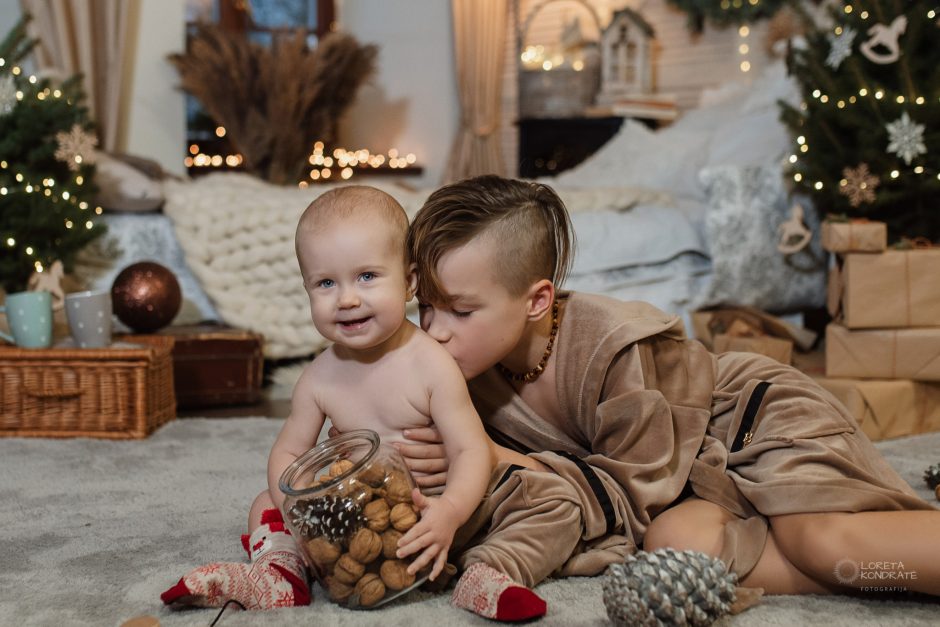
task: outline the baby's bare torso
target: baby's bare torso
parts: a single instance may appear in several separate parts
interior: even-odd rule
[[[422,364],[427,362],[421,355],[437,349],[436,342],[432,347],[426,343],[435,341],[417,332],[405,345],[371,363],[341,359],[332,348],[319,355],[314,362],[314,392],[318,406],[340,432],[358,429],[370,429],[378,433],[383,442],[403,441],[402,429],[425,427],[431,425],[430,406],[430,387],[427,377],[421,373]]]

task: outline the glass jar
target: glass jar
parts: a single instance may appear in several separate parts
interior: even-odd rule
[[[279,486],[286,498],[282,506],[285,521],[298,543],[313,574],[334,602],[350,608],[376,608],[404,594],[425,581],[430,571],[428,566],[415,576],[405,572],[411,560],[396,559],[395,553],[399,538],[418,521],[418,514],[411,497],[414,481],[401,455],[392,447],[381,444],[377,433],[370,430],[355,430],[322,442],[292,463],[280,477]]]

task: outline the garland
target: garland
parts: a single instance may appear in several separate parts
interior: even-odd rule
[[[706,19],[719,26],[738,25],[752,22],[771,17],[785,5],[793,4],[793,0],[667,0],[673,5],[688,14],[688,20],[689,28],[695,32],[702,32]]]

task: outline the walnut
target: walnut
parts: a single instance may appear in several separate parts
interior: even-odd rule
[[[348,552],[339,558],[334,568],[334,577],[341,582],[350,585],[355,584],[362,576],[365,571],[364,565],[355,560]]]
[[[404,476],[399,473],[393,473],[390,477],[385,486],[385,497],[391,507],[398,504],[411,501],[411,486]]]
[[[341,459],[333,463],[329,468],[329,474],[332,478],[340,475],[352,468],[355,464],[353,462],[347,459]]]
[[[417,516],[410,503],[399,503],[392,508],[390,515],[390,520],[393,527],[402,532],[406,531],[416,524],[417,520]]]
[[[389,529],[381,535],[383,546],[383,556],[387,559],[394,559],[397,557],[398,543],[404,533],[394,529]]]
[[[363,576],[355,586],[355,592],[358,596],[360,605],[367,607],[374,605],[384,597],[386,588],[379,576],[373,573],[370,573]]]
[[[368,528],[376,532],[381,532],[388,528],[389,524],[390,509],[385,500],[380,498],[368,503],[364,508],[363,513],[366,519]]]
[[[386,478],[386,472],[384,467],[378,464],[371,464],[364,469],[363,469],[359,475],[359,479],[364,482],[375,488],[382,486]]]
[[[379,535],[373,531],[367,528],[361,528],[355,534],[349,544],[349,555],[358,562],[362,564],[368,564],[377,558],[381,552],[383,547],[382,541]]]
[[[330,599],[336,602],[341,603],[345,602],[353,592],[354,590],[353,586],[342,582],[333,577],[326,577],[326,586]]]
[[[325,538],[321,537],[317,537],[310,540],[306,543],[306,549],[308,554],[315,563],[323,567],[327,568],[337,561],[341,553],[341,546],[330,542]]]
[[[408,564],[401,560],[393,559],[382,562],[380,570],[380,575],[382,580],[387,587],[392,590],[401,590],[410,586],[415,582],[415,575],[407,572]]]

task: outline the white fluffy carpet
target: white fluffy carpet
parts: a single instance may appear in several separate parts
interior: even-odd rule
[[[239,540],[251,500],[264,485],[266,454],[282,421],[262,418],[177,419],[144,441],[0,439],[0,503],[0,521],[7,544],[0,559],[0,625],[118,625],[135,616],[155,615],[163,625],[210,625],[216,610],[171,611],[163,608],[158,595],[189,569],[210,561],[245,559]],[[922,601],[813,597],[769,597],[763,604],[727,621],[735,626],[825,624],[831,627],[867,625],[936,625],[940,616],[940,603]],[[265,612],[227,611],[217,625],[369,625],[438,626],[492,623],[449,607],[446,595],[416,594],[375,612],[347,611],[329,603],[317,587],[313,606]],[[606,622],[599,577],[549,581],[537,589],[548,600],[549,612],[540,625],[600,625]],[[940,460],[940,433],[885,442],[878,445],[898,471],[925,497],[933,498],[920,478],[925,467]]]

